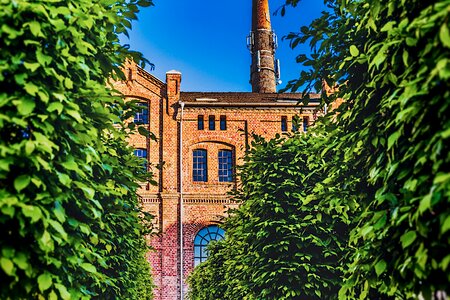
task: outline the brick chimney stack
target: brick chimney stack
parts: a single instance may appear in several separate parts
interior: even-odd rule
[[[178,101],[180,100],[180,94],[181,76],[181,72],[175,70],[171,70],[166,73],[167,95],[168,102],[167,106],[167,110],[171,115],[175,116],[178,105]]]
[[[166,73],[167,98],[163,101],[162,110],[163,111],[161,124],[164,132],[169,132],[172,134],[160,137],[160,141],[162,152],[162,162],[164,162],[164,166],[161,170],[161,181],[160,188],[163,193],[171,194],[175,199],[175,196],[178,191],[179,182],[178,169],[178,156],[173,154],[178,152],[178,135],[179,125],[177,121],[178,107],[178,102],[180,99],[181,72],[173,70]]]
[[[252,87],[252,92],[261,93],[276,93],[276,77],[274,57],[276,45],[276,37],[271,28],[269,7],[268,0],[252,0],[252,30],[247,39],[247,44],[252,56],[250,80]]]

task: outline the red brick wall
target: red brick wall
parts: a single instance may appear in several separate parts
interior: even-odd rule
[[[220,223],[228,208],[237,206],[228,198],[227,193],[235,184],[218,182],[218,150],[223,149],[234,150],[236,163],[241,164],[245,149],[245,142],[250,141],[252,132],[269,138],[281,132],[281,116],[287,116],[289,131],[291,127],[292,116],[300,113],[299,108],[249,108],[193,107],[186,104],[183,113],[182,125],[180,124],[181,114],[179,107],[181,74],[175,71],[167,72],[166,84],[156,79],[144,71],[131,64],[126,67],[131,75],[127,81],[114,83],[115,88],[125,94],[127,100],[138,99],[149,104],[149,120],[148,129],[158,136],[158,141],[151,141],[141,136],[135,135],[130,138],[130,144],[137,148],[147,148],[151,168],[159,185],[155,187],[144,184],[139,192],[146,210],[155,215],[155,228],[160,234],[151,238],[150,244],[157,250],[148,254],[152,267],[154,281],[156,285],[155,300],[174,300],[180,297],[180,196],[180,180],[183,181],[183,246],[184,256],[183,269],[184,279],[192,270],[194,265],[193,256],[193,241],[199,230],[208,225]],[[192,151],[197,148],[208,149],[208,183],[192,182]],[[183,127],[182,144],[182,172],[179,172],[180,125]],[[197,115],[205,115],[205,130],[197,130]],[[212,131],[208,130],[208,118],[212,114],[216,120],[216,129]],[[221,132],[219,124],[220,115],[226,115],[227,130]],[[308,111],[309,120],[313,121],[313,115]],[[162,168],[155,168],[164,161]]]

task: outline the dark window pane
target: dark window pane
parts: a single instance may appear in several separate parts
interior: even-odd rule
[[[207,161],[206,159],[207,155],[207,151],[203,149],[197,149],[193,151],[193,181],[200,182],[206,182],[207,180]]]
[[[198,118],[198,130],[204,130],[204,117],[203,115],[199,115]]]
[[[286,116],[282,116],[281,119],[281,131],[283,132],[287,131],[287,118]]]
[[[306,132],[307,132],[309,123],[309,118],[308,116],[304,116],[303,119],[303,131]]]
[[[234,153],[230,150],[221,150],[219,151],[218,164],[219,182],[231,182],[233,179],[233,162],[232,158]]]
[[[220,118],[220,130],[226,130],[227,128],[226,117],[225,115],[221,115]]]
[[[209,130],[215,130],[215,117],[216,116],[213,115],[209,116]]]

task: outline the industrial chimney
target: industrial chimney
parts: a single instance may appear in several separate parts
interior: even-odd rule
[[[252,0],[252,28],[250,34],[247,38],[247,46],[251,53],[252,61],[250,71],[250,82],[252,86],[252,92],[259,93],[276,93],[276,80],[278,80],[275,68],[274,56],[277,45],[277,38],[271,27],[268,0]],[[278,67],[279,69],[279,63],[277,63]]]

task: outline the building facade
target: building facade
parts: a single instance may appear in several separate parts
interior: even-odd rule
[[[318,111],[320,94],[311,94],[309,104],[305,106],[297,105],[302,95],[295,93],[276,93],[277,69],[278,64],[274,57],[277,39],[271,29],[268,0],[253,0],[252,29],[247,41],[252,58],[250,77],[253,92],[181,92],[182,74],[177,71],[167,71],[164,83],[131,62],[125,66],[127,80],[114,83],[115,88],[124,94],[126,100],[138,100],[143,109],[134,116],[134,122],[155,134],[156,142],[138,134],[131,137],[130,142],[136,150],[135,154],[148,160],[148,167],[153,173],[158,186],[143,183],[139,192],[145,209],[155,215],[155,226],[160,233],[149,241],[156,251],[149,253],[149,259],[152,265],[156,300],[174,300],[183,298],[187,291],[185,280],[187,276],[197,264],[206,259],[205,247],[209,241],[222,238],[224,233],[220,225],[228,209],[238,206],[226,194],[237,186],[235,167],[240,164],[254,133],[269,139],[280,133],[293,130],[306,131],[322,111]]]

